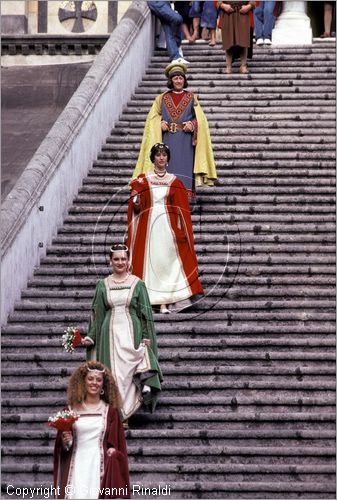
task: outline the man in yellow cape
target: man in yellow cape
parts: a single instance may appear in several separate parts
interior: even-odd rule
[[[193,135],[193,146],[195,146],[193,171],[195,186],[207,185],[212,186],[217,177],[212,147],[208,124],[206,117],[195,95],[190,92],[189,93],[193,101],[193,106],[196,122],[196,129]],[[163,118],[163,102],[171,91],[169,90],[156,97],[147,116],[138,160],[132,178],[136,178],[139,174],[154,170],[150,158],[150,150],[154,144],[163,142],[163,134],[161,125]],[[187,70],[185,65],[180,63],[171,63],[166,67],[165,73],[169,80],[179,73],[185,75]],[[169,125],[172,127],[173,119]],[[183,150],[180,155],[183,156]]]

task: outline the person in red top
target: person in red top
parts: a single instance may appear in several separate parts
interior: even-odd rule
[[[57,492],[57,498],[68,499],[130,498],[130,488],[127,450],[123,427],[119,417],[120,399],[117,387],[109,370],[101,362],[91,361],[79,366],[71,376],[68,388],[68,399],[69,409],[75,412],[79,417],[72,427],[71,431],[58,431],[55,444],[54,455],[54,486]]]
[[[232,63],[234,57],[240,57],[240,74],[246,74],[249,72],[247,66],[247,57],[251,57],[251,54],[248,54],[248,49],[251,49],[252,45],[251,27],[253,24],[252,12],[255,6],[255,1],[230,1],[226,2],[215,2],[220,11],[219,20],[219,27],[221,28],[223,49],[225,50],[226,64],[225,71],[228,75],[232,73]]]
[[[151,148],[150,157],[154,165],[153,170],[145,174],[140,175],[130,183],[131,189],[128,212],[128,240],[127,244],[130,250],[133,273],[146,283],[151,305],[160,305],[160,313],[166,313],[170,312],[166,305],[186,300],[195,295],[203,293],[203,289],[199,280],[197,259],[194,249],[194,242],[191,217],[187,190],[182,181],[168,171],[167,167],[170,159],[170,149],[164,143],[157,143]]]

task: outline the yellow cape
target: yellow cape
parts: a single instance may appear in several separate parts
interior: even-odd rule
[[[214,181],[217,177],[208,123],[196,96],[194,96],[194,106],[197,122],[198,123],[196,149],[195,148],[194,173],[196,186],[207,185],[213,185]],[[161,111],[162,99],[164,94],[161,94],[155,98],[147,117],[145,124],[141,147],[138,159],[132,178],[135,178],[142,173],[145,173],[152,170],[153,166],[149,157],[152,146],[156,143],[162,143],[161,118]]]

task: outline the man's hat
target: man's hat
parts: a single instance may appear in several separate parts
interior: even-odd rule
[[[168,79],[174,76],[179,75],[185,76],[187,72],[187,68],[185,64],[176,62],[171,62],[165,69],[165,75]]]

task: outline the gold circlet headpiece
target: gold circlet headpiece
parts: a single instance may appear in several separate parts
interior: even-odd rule
[[[105,369],[91,368],[87,367],[87,370],[90,372],[97,372],[105,374],[103,373],[105,373]]]
[[[117,244],[110,247],[110,252],[124,251],[127,252],[129,251],[129,248],[124,244]],[[120,248],[115,248],[115,247],[119,247]]]

